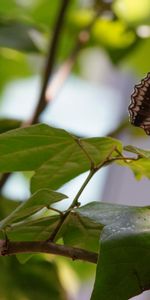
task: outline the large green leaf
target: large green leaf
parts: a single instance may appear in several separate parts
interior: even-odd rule
[[[28,127],[16,129],[5,133],[0,135],[0,172],[34,170],[42,165],[41,164],[48,160],[48,158],[58,151],[71,141],[72,143],[72,138],[64,130],[54,129],[46,125],[36,125]]]
[[[11,131],[0,135],[0,172],[2,172],[32,170],[36,170],[36,172],[32,179],[31,184],[32,193],[41,188],[46,188],[50,187],[54,189],[58,188],[65,183],[76,176],[90,169],[91,163],[96,166],[102,164],[110,156],[117,156],[115,149],[122,150],[122,146],[120,142],[114,139],[108,138],[102,138],[78,139],[63,130],[50,127],[41,123],[40,125],[36,125]]]
[[[63,195],[65,194],[58,193],[54,191],[46,189],[42,190],[40,190],[35,193],[26,201],[25,201],[14,210],[13,212],[0,222],[0,228],[2,229],[11,224],[18,221],[19,220],[27,217],[39,211],[43,208],[46,207],[50,207],[50,205],[61,200],[66,198],[67,196]]]
[[[109,224],[105,226],[101,235],[100,246],[100,253],[97,268],[96,277],[93,294],[92,295],[91,300],[96,300],[100,299],[105,300],[126,300],[136,295],[137,295],[150,288],[149,280],[150,276],[150,207],[126,207],[122,206],[122,212],[120,209],[120,214],[115,215],[111,220],[105,223]],[[97,214],[94,208],[94,214],[98,220],[100,213],[100,221],[101,219],[101,203],[98,210],[98,204],[97,207]],[[114,210],[117,209],[117,205],[114,205]]]
[[[92,162],[96,166],[102,164],[106,160],[109,155],[116,156],[116,152],[112,150],[117,148],[121,151],[122,147],[119,141],[109,138],[92,138],[88,139],[80,139],[77,143],[75,139],[71,144],[67,145],[65,149],[63,148],[55,155],[51,156],[49,160],[38,169],[37,170],[31,181],[31,187],[32,191],[36,190],[39,185],[41,188],[50,186],[51,188],[56,189],[71,179],[80,174],[90,169]]]
[[[100,224],[103,227],[110,224],[114,223],[116,220],[120,220],[122,214],[122,217],[125,213],[126,214],[131,211],[136,211],[136,207],[132,207],[123,205],[113,204],[110,203],[98,202],[95,201],[75,209],[74,210],[80,217],[84,217],[87,218],[96,224]]]

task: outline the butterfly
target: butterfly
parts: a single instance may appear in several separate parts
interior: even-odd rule
[[[134,91],[131,96],[131,102],[128,108],[129,113],[130,117],[130,121],[132,125],[137,126],[141,128],[143,128],[147,135],[150,135],[150,71],[145,78],[141,80],[141,82],[134,87]]]

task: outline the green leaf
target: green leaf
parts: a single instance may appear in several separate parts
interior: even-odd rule
[[[63,194],[47,189],[43,189],[45,190],[40,190],[38,191],[34,194],[26,201],[25,201],[14,210],[13,212],[0,222],[0,228],[2,229],[11,224],[23,218],[25,218],[41,210],[42,208],[47,207],[54,203],[62,200],[68,197]]]
[[[2,196],[0,196],[0,220],[4,218],[9,215],[12,211],[13,210],[18,206],[19,206],[20,202],[18,201],[13,200],[6,198]]]
[[[39,50],[36,46],[32,38],[32,33],[33,31],[37,33],[35,34],[38,34],[38,32],[36,28],[32,26],[27,23],[20,22],[16,21],[8,21],[2,22],[1,20],[0,25],[0,47],[6,48],[10,48],[21,51],[34,52],[39,52]]]
[[[120,165],[124,167],[126,167],[130,168],[130,169],[134,174],[137,180],[139,180],[143,177],[146,177],[150,179],[150,159],[145,158],[141,158],[135,161],[131,161],[131,160],[126,162],[120,161],[116,162]]]
[[[44,188],[42,187],[49,187],[56,189],[70,180],[82,173],[90,169],[92,162],[96,166],[102,164],[107,158],[111,153],[112,158],[118,154],[113,150],[116,148],[121,151],[122,150],[122,146],[120,142],[114,139],[108,138],[91,138],[87,139],[74,140],[69,144],[62,147],[61,151],[50,157],[51,158],[37,170],[31,181],[31,189],[33,193],[38,187]]]
[[[95,300],[99,299],[104,300],[117,300],[115,299],[125,300],[137,295],[150,288],[149,282],[150,274],[150,207],[126,207],[122,206],[122,211],[116,216],[114,218],[113,222],[105,226],[101,235],[100,246],[100,253],[97,267],[96,278],[91,300]],[[97,209],[97,218],[100,211],[100,206],[98,211]]]
[[[54,215],[56,216],[52,216],[40,218],[33,220],[27,220],[14,224],[5,228],[7,229],[5,230],[9,239],[13,241],[36,241],[45,240],[49,238],[52,232],[56,227],[60,219],[60,216],[58,215]]]
[[[64,144],[71,140],[72,142],[72,138],[63,130],[55,129],[43,124],[38,125],[30,126],[29,127],[16,129],[0,135],[0,172],[35,170],[37,168],[43,163],[48,160],[48,158],[61,148],[66,146],[62,144],[64,141]]]
[[[111,154],[111,157],[118,155],[114,149],[122,150],[122,146],[120,142],[114,139],[108,138],[101,138],[81,139],[79,140],[62,129],[53,128],[43,124],[36,125],[11,131],[0,135],[0,172],[36,170],[31,182],[31,188],[32,192],[42,188],[46,188],[50,187],[56,189],[76,176],[90,169],[92,163],[96,166],[102,164]]]
[[[78,212],[72,213],[71,213],[64,223],[62,229],[60,233],[60,237],[64,236],[63,237],[64,244],[77,247],[86,249],[90,251],[98,251],[99,247],[99,237],[103,227],[101,224],[98,224],[85,217],[81,216]]]
[[[144,150],[137,147],[130,145],[128,145],[124,147],[124,151],[125,150],[129,152],[134,153],[141,157],[148,158],[150,158],[150,151],[148,150]]]
[[[139,159],[137,157],[137,160],[127,160],[126,162],[124,161],[119,161],[117,162],[119,165],[127,167],[131,169],[131,170],[134,174],[137,180],[141,179],[144,176],[150,179],[150,152],[149,150],[145,150],[129,145],[127,146],[126,146],[123,148],[127,151],[138,155]]]
[[[120,219],[120,214],[124,212],[125,213],[127,213],[132,209],[128,206],[127,206],[115,204],[100,202],[99,202],[93,201],[95,202],[90,202],[90,203],[75,209],[74,210],[80,217],[84,217],[88,219],[93,223],[101,225],[102,229],[105,225],[113,224],[112,223],[118,219]]]
[[[60,233],[61,237],[63,236],[64,244],[74,246],[86,249],[90,251],[98,251],[99,245],[99,238],[105,225],[112,224],[115,220],[119,219],[123,209],[126,214],[130,209],[130,207],[126,206],[110,204],[111,203],[95,202],[90,203],[75,209],[73,211],[66,220]]]

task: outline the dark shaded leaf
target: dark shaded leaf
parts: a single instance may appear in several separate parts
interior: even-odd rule
[[[149,278],[150,278],[150,212],[150,207],[126,207],[122,206],[122,210],[118,215],[114,216],[114,220],[106,225],[101,235],[100,246],[100,253],[97,268],[96,279],[91,300],[95,300],[99,299],[105,300],[109,299],[114,300],[118,299],[125,300],[137,295],[150,288]],[[100,211],[100,205],[97,211],[97,218]]]
[[[16,210],[16,207],[20,205],[20,202],[19,201],[15,201],[4,197],[2,196],[0,196],[0,220],[4,218],[10,214],[15,208]]]
[[[37,29],[34,27],[26,23],[15,21],[7,21],[3,22],[0,22],[0,47],[10,48],[15,49],[20,51],[39,52],[39,49],[38,49],[33,41],[32,36],[32,32],[35,31],[38,33]]]
[[[12,119],[0,119],[0,134],[10,130],[16,129],[16,128],[20,127],[21,123],[21,122],[20,120]]]

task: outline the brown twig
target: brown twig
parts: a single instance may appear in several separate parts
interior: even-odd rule
[[[57,52],[60,35],[62,29],[62,25],[64,18],[66,10],[70,1],[68,0],[63,0],[62,3],[59,13],[58,17],[57,17],[53,35],[52,40],[50,43],[48,54],[47,62],[46,64],[45,73],[43,77],[44,78],[40,96],[38,104],[31,122],[33,124],[38,122],[39,115],[41,114],[41,113],[45,108],[47,104],[46,100],[45,99],[45,94],[48,82],[53,71],[54,66],[55,64],[55,60]]]
[[[98,255],[98,254],[94,252],[90,252],[79,248],[77,248],[56,244],[49,242],[38,241],[32,242],[14,242],[10,241],[6,242],[5,240],[0,240],[0,256],[14,255],[24,253],[46,253],[64,256],[70,258],[74,260],[81,260],[93,263],[97,263]]]

